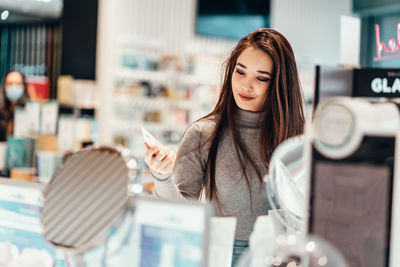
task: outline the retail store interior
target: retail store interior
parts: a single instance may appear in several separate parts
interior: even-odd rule
[[[400,99],[400,2],[395,0],[103,0],[0,0],[0,267],[47,267],[94,266],[189,267],[400,267]],[[251,73],[253,67],[241,64],[248,47],[237,55],[231,73],[229,63],[243,37],[262,28],[268,28],[263,34],[272,36],[275,31],[283,35],[291,45],[297,69],[284,79],[277,75],[289,68],[290,52],[281,54],[280,65],[273,63],[273,71],[257,71],[271,76],[265,82],[289,89],[277,79],[299,80],[304,126],[300,133],[274,138],[273,148],[269,154],[260,147],[266,169],[260,172],[253,152],[242,137],[255,129],[242,129],[235,122],[240,114],[261,114],[258,118],[276,127],[289,124],[296,111],[289,108],[275,117],[282,102],[292,103],[295,91],[280,92],[269,108],[247,109],[254,97],[235,95],[235,77],[249,78],[240,71]],[[209,129],[214,134],[194,150],[193,137],[206,138],[205,132],[192,129],[211,119],[217,118],[222,113],[221,119]],[[230,147],[221,141],[231,135],[240,165],[231,161]],[[199,155],[201,174],[197,180],[196,159],[192,154]],[[280,133],[261,130],[256,140],[269,140],[261,135]],[[275,59],[269,51],[255,61],[258,67],[264,57]],[[246,163],[257,171],[249,176]],[[271,49],[282,51],[282,44],[274,44]],[[222,100],[225,94],[223,88],[227,88],[227,103]],[[266,95],[274,97],[272,85]],[[197,187],[199,193],[193,195],[191,189]],[[251,188],[260,183],[258,191]],[[219,205],[227,199],[227,206]]]

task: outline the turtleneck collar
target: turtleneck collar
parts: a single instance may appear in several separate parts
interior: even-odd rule
[[[236,112],[235,117],[237,124],[239,127],[248,128],[260,128],[262,124],[262,121],[266,113],[265,111],[255,112],[245,110],[238,108]]]

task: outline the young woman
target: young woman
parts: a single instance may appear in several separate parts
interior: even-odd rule
[[[23,106],[28,98],[29,98],[27,89],[27,85],[25,80],[25,76],[21,73],[17,71],[12,71],[7,73],[4,77],[3,81],[2,96],[1,110],[0,111],[4,120],[6,121],[6,134],[13,134],[13,123],[14,111],[16,106]]]
[[[248,245],[248,240],[257,216],[266,214],[270,208],[262,178],[267,174],[269,160],[274,149],[287,138],[302,134],[304,122],[303,101],[294,54],[290,45],[284,36],[275,30],[263,28],[255,31],[240,40],[227,61],[224,80],[217,105],[211,113],[192,124],[185,133],[176,157],[170,149],[158,144],[148,148],[145,159],[152,171],[157,196],[170,199],[199,199],[204,196],[207,200],[214,203],[216,216],[236,216],[237,222],[232,267],[241,253]]]

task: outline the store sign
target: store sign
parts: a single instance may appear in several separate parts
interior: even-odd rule
[[[378,94],[381,93],[393,93],[400,92],[400,79],[396,78],[392,86],[388,86],[388,79],[386,78],[375,78],[371,83],[371,87],[372,91]]]
[[[357,97],[384,97],[389,98],[400,97],[400,69],[360,69],[354,70],[353,77],[353,95]]]
[[[376,56],[373,61],[379,61],[392,58],[400,57],[400,21],[397,25],[396,34],[396,39],[394,38],[389,39],[389,40],[386,47],[385,43],[380,39],[380,28],[378,24],[375,25],[376,48]]]

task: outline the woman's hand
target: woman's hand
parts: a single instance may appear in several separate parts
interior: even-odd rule
[[[153,172],[163,175],[169,174],[171,173],[175,163],[176,156],[173,150],[167,147],[165,147],[161,144],[157,142],[157,144],[151,147],[149,147],[146,143],[145,145],[147,149],[147,151],[145,155],[145,161]]]

